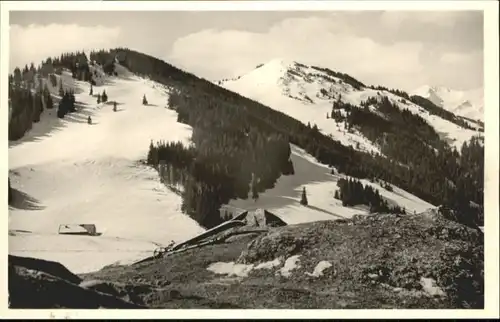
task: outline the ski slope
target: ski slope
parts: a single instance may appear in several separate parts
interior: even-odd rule
[[[138,161],[146,158],[150,140],[180,141],[188,145],[191,134],[191,127],[176,122],[178,114],[166,108],[168,93],[166,88],[149,80],[134,76],[121,66],[117,65],[118,76],[104,76],[99,68],[95,69],[100,73],[93,97],[89,95],[90,84],[72,79],[69,73],[65,72],[60,76],[65,89],[74,88],[78,111],[59,120],[56,115],[57,108],[43,111],[40,122],[20,140],[10,143],[9,164],[11,183],[17,197],[14,206],[9,208],[9,253],[18,255],[58,261],[76,273],[90,272],[114,263],[129,263],[151,255],[158,245],[166,245],[172,240],[179,242],[192,237],[204,231],[196,222],[180,212],[181,197],[168,190],[160,181],[156,171]],[[59,224],[95,224],[101,236],[78,236],[58,235]],[[108,96],[108,104],[97,104],[96,95],[105,89]],[[51,91],[58,101],[57,89],[48,83]],[[146,95],[149,105],[142,105],[142,95]],[[113,111],[113,101],[117,102],[117,112]],[[88,115],[92,118],[92,125],[87,124]]]
[[[355,215],[365,215],[369,213],[368,208],[364,206],[356,207],[344,207],[341,201],[334,198],[335,192],[339,189],[337,183],[339,179],[350,177],[337,172],[332,175],[329,167],[319,163],[309,154],[295,145],[291,145],[292,152],[291,157],[294,167],[295,175],[280,177],[273,188],[259,194],[259,198],[255,201],[250,198],[246,200],[239,199],[230,201],[225,207],[229,212],[237,213],[244,210],[251,210],[263,208],[278,216],[288,224],[296,224],[324,220],[331,220],[349,218]],[[405,208],[408,213],[419,213],[435,206],[391,184],[393,191],[386,190],[379,183],[373,183],[368,180],[360,180],[363,185],[369,185],[378,190],[381,196],[393,205],[398,205]],[[301,205],[300,200],[303,187],[305,186],[308,200],[308,206]]]
[[[456,147],[459,151],[464,142],[469,141],[473,136],[481,135],[481,132],[463,128],[447,120],[431,114],[418,105],[408,101],[402,102],[402,98],[384,90],[376,90],[365,87],[357,89],[338,78],[331,75],[324,71],[295,62],[279,59],[275,59],[237,78],[218,82],[219,85],[245,96],[286,114],[304,123],[316,124],[319,130],[344,144],[361,151],[382,154],[377,144],[370,141],[358,131],[345,129],[345,124],[326,117],[327,113],[331,113],[333,102],[340,97],[341,101],[359,106],[364,101],[370,97],[386,96],[401,109],[407,109],[412,113],[420,116],[451,142],[451,146]],[[372,105],[372,111],[377,112]]]

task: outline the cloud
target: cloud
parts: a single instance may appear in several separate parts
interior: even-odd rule
[[[118,41],[120,34],[120,28],[116,27],[93,26],[91,27],[81,26],[74,24],[52,24],[48,25],[32,25],[26,26],[10,25],[10,62],[9,69],[12,71],[17,66],[21,67],[33,61],[36,66],[43,60],[49,57],[58,56],[64,52],[80,50],[90,51],[92,49],[110,48],[118,45]]]
[[[346,72],[359,77],[368,82],[376,82],[380,80],[380,75],[394,74],[403,75],[420,72],[422,67],[419,61],[419,52],[423,49],[420,43],[404,42],[388,45],[382,45],[366,37],[359,37],[338,31],[335,24],[329,19],[312,17],[287,19],[273,26],[265,33],[256,33],[232,30],[206,30],[180,38],[173,44],[172,51],[168,58],[209,78],[216,78],[221,75],[241,74],[259,63],[278,57],[332,68]]]
[[[422,11],[418,12],[412,11],[384,11],[381,15],[381,22],[387,26],[395,28],[399,28],[403,24],[412,24],[418,26],[422,26],[423,24],[430,25],[446,27],[452,27],[455,25],[455,21],[461,17],[461,12],[437,11],[432,12],[428,11]]]
[[[463,63],[470,59],[470,55],[465,54],[453,52],[445,52],[441,57],[441,62],[447,64],[452,64]]]
[[[181,12],[176,13],[174,18],[170,19],[162,13],[140,15],[132,13],[112,19],[92,14],[79,24],[68,24],[68,18],[62,22],[59,14],[46,18],[43,22],[53,21],[59,24],[10,26],[10,67],[33,63],[37,64],[43,59],[68,51],[125,46],[156,56],[193,73],[212,80],[240,75],[252,69],[258,64],[280,57],[289,60],[326,67],[350,74],[366,83],[400,88],[410,91],[423,85],[442,85],[459,89],[479,88],[483,86],[483,14],[477,11],[435,11],[431,12],[401,11],[357,11],[301,12],[300,16],[295,12],[264,12],[246,12],[197,12],[194,22],[185,23],[194,16]],[[40,21],[41,14],[37,13],[24,21]],[[161,37],[144,37],[155,33],[159,30],[164,30]],[[91,25],[104,20],[107,26]],[[78,21],[78,16],[74,15],[71,21]]]
[[[463,14],[442,12],[426,13],[382,12],[362,12],[334,13],[329,17],[318,17],[313,14],[309,17],[285,19],[273,25],[263,32],[255,32],[227,29],[209,29],[190,34],[175,41],[170,52],[165,58],[205,78],[217,79],[239,75],[248,71],[258,64],[278,57],[326,67],[347,73],[369,84],[377,84],[411,90],[424,84],[443,83],[450,87],[463,87],[476,88],[482,85],[482,49],[471,54],[470,50],[452,44],[458,37],[453,32],[456,21],[463,21]],[[434,32],[434,36],[418,32],[419,28]]]

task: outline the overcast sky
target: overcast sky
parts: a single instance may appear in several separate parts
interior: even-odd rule
[[[430,12],[400,11],[261,12],[46,12],[19,11],[10,13],[10,69],[33,61],[37,64],[48,56],[57,55],[65,51],[123,46],[155,56],[202,77],[213,80],[236,76],[247,72],[257,65],[278,57],[326,67],[352,75],[365,83],[404,89],[410,91],[423,85],[444,86],[460,90],[476,89],[483,87],[483,15],[481,11]]]

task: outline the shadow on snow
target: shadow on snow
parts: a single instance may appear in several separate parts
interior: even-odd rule
[[[41,205],[40,201],[26,193],[16,189],[13,187],[11,191],[12,195],[12,201],[9,205],[9,210],[13,209],[28,210],[41,210],[45,209],[45,206]]]
[[[38,142],[64,129],[70,123],[87,123],[88,116],[94,117],[94,109],[84,108],[87,104],[80,102],[75,102],[76,112],[66,114],[62,119],[57,116],[57,107],[50,109],[45,109],[40,117],[40,122],[34,123],[32,124],[32,128],[26,132],[22,138],[14,141],[9,141],[9,148],[28,142]]]

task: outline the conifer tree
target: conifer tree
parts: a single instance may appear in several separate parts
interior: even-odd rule
[[[116,100],[113,104],[113,111],[116,112],[117,110],[117,105]]]
[[[21,70],[17,67],[14,69],[14,73],[13,77],[15,85],[19,86],[21,84],[22,78]]]
[[[148,105],[148,102],[144,93],[142,103],[144,105]]]
[[[147,163],[152,166],[155,167],[158,165],[159,159],[158,152],[158,148],[153,145],[153,141],[151,140],[148,153],[147,159]]]
[[[256,174],[252,173],[252,178],[250,184],[250,190],[252,199],[253,199],[255,203],[259,197],[257,189],[258,179],[255,175]]]
[[[65,94],[64,89],[62,84],[62,80],[60,80],[59,87],[59,96],[62,98],[64,95]]]
[[[47,109],[51,109],[55,106],[54,105],[51,94],[49,93],[51,92],[49,92],[46,97],[46,107]]]
[[[93,94],[93,86],[91,83],[89,95],[92,96]]]
[[[76,101],[73,90],[72,90],[67,94],[68,96],[68,112],[70,112],[71,113],[76,111],[76,107],[75,105]]]
[[[93,123],[92,122],[91,116],[88,116],[88,117],[87,121],[89,125]]]
[[[58,117],[60,118],[64,118],[68,111],[68,98],[66,94],[64,94],[59,102],[59,104],[57,114]]]
[[[308,204],[307,196],[306,193],[306,189],[307,188],[303,187],[302,194],[300,202],[300,204],[307,206]]]
[[[101,96],[101,101],[104,103],[106,103],[108,98],[105,90],[103,90],[103,92]]]
[[[100,104],[101,102],[101,97],[100,93],[98,93],[97,98],[97,104]]]
[[[38,91],[33,97],[33,117],[32,121],[35,123],[37,123],[40,121],[40,117],[43,112],[42,92],[43,91]]]

